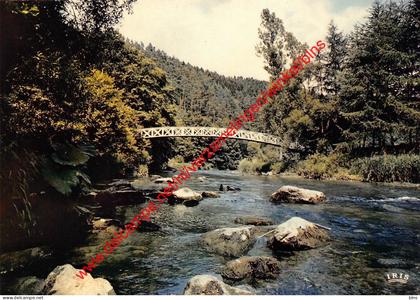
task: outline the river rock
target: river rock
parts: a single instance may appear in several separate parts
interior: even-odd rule
[[[113,226],[111,225],[118,227],[122,227],[120,221],[115,219],[97,218],[95,218],[92,222],[92,229],[94,232],[97,231],[104,230],[108,227]]]
[[[137,231],[142,232],[150,232],[159,231],[161,228],[161,226],[157,224],[144,220],[142,220],[140,226],[137,227]]]
[[[202,200],[202,197],[200,193],[195,192],[189,188],[184,187],[173,192],[173,194],[176,199],[176,200],[191,201],[197,201]]]
[[[256,239],[259,238],[264,237],[268,238],[272,236],[274,232],[278,225],[269,225],[267,226],[254,226],[251,231],[253,235]]]
[[[391,205],[386,204],[382,205],[382,208],[387,211],[398,213],[402,213],[406,211],[405,209],[397,207],[392,205]]]
[[[279,225],[275,230],[273,236],[269,239],[268,244],[269,247],[274,250],[302,250],[311,249],[324,245],[329,239],[329,235],[327,230],[317,225],[299,217],[294,217]]]
[[[204,176],[201,176],[197,178],[200,182],[203,182],[207,180],[208,179]]]
[[[266,176],[272,176],[273,174],[273,172],[271,171],[267,172],[262,172],[261,175]]]
[[[116,295],[112,286],[106,279],[98,278],[94,279],[89,273],[82,279],[76,276],[80,270],[76,269],[70,264],[65,264],[67,265],[58,266],[49,274],[45,281],[45,285],[43,293],[49,295]]]
[[[250,295],[253,294],[249,291],[237,288],[224,283],[220,280],[213,276],[209,275],[198,275],[191,278],[188,282],[184,290],[184,295]]]
[[[169,182],[173,183],[173,178],[167,177],[160,177],[162,178],[158,178],[154,179],[154,183],[167,183]]]
[[[124,179],[116,179],[107,184],[110,187],[115,187],[117,191],[118,190],[121,190],[125,188],[129,189],[133,188],[132,187],[130,180]]]
[[[270,279],[275,278],[279,275],[280,271],[280,264],[277,259],[272,257],[260,256],[246,256],[228,262],[222,271],[222,277],[225,279],[233,280],[237,281],[245,279]]]
[[[219,193],[211,191],[203,191],[201,194],[203,198],[216,198],[220,197]]]
[[[240,216],[242,217],[238,217],[233,221],[238,224],[249,225],[261,226],[272,225],[274,224],[274,222],[268,218],[257,216]]]
[[[275,202],[284,203],[295,203],[312,204],[316,204],[324,201],[326,198],[325,194],[319,191],[305,189],[293,186],[282,186],[281,188],[271,195],[271,201]]]
[[[220,255],[227,256],[239,257],[246,253],[253,245],[255,241],[255,239],[252,233],[252,226],[242,226],[244,227],[228,228],[224,228],[218,229],[205,233],[202,240],[205,247],[208,251],[214,252]]]
[[[227,186],[226,190],[229,191],[240,191],[241,189],[237,187],[235,187]]]

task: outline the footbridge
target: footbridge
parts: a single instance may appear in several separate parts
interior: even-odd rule
[[[144,128],[138,130],[142,137],[148,139],[154,138],[177,137],[216,137],[220,136],[224,131],[225,133],[226,128],[204,127],[155,127],[153,128]],[[271,135],[263,133],[251,131],[243,130],[238,130],[236,134],[230,137],[230,139],[245,140],[277,146],[282,146],[283,144],[282,140],[278,137]]]

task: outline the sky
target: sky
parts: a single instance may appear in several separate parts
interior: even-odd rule
[[[332,19],[338,25],[339,29],[349,34],[355,24],[363,22],[367,14],[367,10],[375,0],[139,0],[134,4],[132,14],[125,15],[118,29],[127,38],[147,45],[151,43],[156,47],[181,60],[227,76],[236,76],[251,77],[263,80],[268,80],[268,75],[263,68],[263,60],[256,55],[255,46],[258,42],[258,28],[261,22],[260,15],[263,8],[268,8],[283,20],[286,30],[293,33],[300,41],[312,46],[317,41],[325,38],[327,31],[328,24]]]

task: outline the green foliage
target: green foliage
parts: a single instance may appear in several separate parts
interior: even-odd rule
[[[251,159],[244,159],[240,161],[238,169],[242,172],[244,173],[255,174],[260,174],[266,164],[264,161],[258,158],[253,158]]]
[[[359,26],[348,36],[344,36],[332,21],[329,26],[326,41],[327,46],[316,59],[311,62],[270,104],[263,109],[259,117],[259,130],[281,137],[284,141],[285,164],[289,169],[295,160],[308,159],[299,165],[299,172],[307,177],[320,178],[334,177],[353,178],[346,170],[337,165],[331,153],[350,154],[354,156],[368,155],[372,153],[418,153],[418,144],[420,131],[419,80],[417,74],[420,62],[418,47],[420,34],[418,28],[418,7],[415,1],[410,0],[397,3],[391,1],[385,3],[375,2],[370,11],[368,20],[363,25]],[[260,41],[257,47],[257,55],[262,55],[265,62],[265,68],[272,78],[277,77],[287,63],[287,59],[293,58],[302,53],[302,44],[286,32],[282,21],[267,10],[263,10],[261,17],[262,21],[259,30]]]
[[[17,223],[13,226],[17,226],[25,231],[29,236],[31,227],[36,226],[36,223],[32,217],[31,209],[32,207],[29,198],[29,191],[31,184],[38,175],[40,162],[40,158],[32,152],[17,146],[16,142],[13,142],[0,149],[0,192],[2,198],[0,202],[0,212],[6,212],[12,204],[18,218]]]
[[[380,153],[389,146],[393,147],[399,144],[406,144],[408,148],[415,149],[419,139],[420,130],[419,81],[417,74],[420,64],[420,53],[418,49],[420,35],[418,28],[418,8],[413,0],[399,3],[391,2],[384,3],[376,2],[371,8],[368,21],[361,26],[357,26],[354,32],[349,39],[349,49],[343,76],[341,81],[340,104],[345,121],[343,135],[345,141],[353,148],[364,147],[370,147],[376,149]]]
[[[86,138],[97,150],[99,155],[111,154],[117,161],[121,162],[128,167],[136,167],[138,162],[138,154],[139,150],[135,136],[135,127],[137,123],[137,117],[134,109],[128,106],[123,100],[123,90],[116,88],[112,77],[101,71],[93,69],[90,75],[84,78],[85,82],[84,87],[88,100],[79,118],[82,122],[81,131],[86,134]]]
[[[183,156],[177,155],[169,160],[168,165],[173,168],[177,168],[176,169],[183,166],[185,164]]]
[[[296,169],[297,173],[307,178],[314,179],[323,179],[332,178],[336,174],[339,169],[339,163],[337,155],[332,155],[328,156],[317,153],[310,156],[305,160],[298,163]]]
[[[282,20],[277,17],[274,12],[272,13],[267,9],[263,9],[261,16],[261,25],[258,31],[260,41],[256,47],[257,54],[263,57],[266,64],[264,68],[270,75],[273,79],[279,76],[287,62],[297,57],[304,48],[304,45],[300,43],[291,33],[285,30]],[[286,49],[286,52],[281,50]]]
[[[280,162],[276,162],[271,165],[270,167],[273,174],[279,174],[285,171],[287,167],[287,164],[285,162],[281,161]]]
[[[89,157],[94,155],[96,150],[91,146],[81,146],[77,147],[68,143],[64,144],[58,143],[53,143],[52,148],[56,151],[51,155],[51,159],[56,163],[65,166],[71,166],[75,167],[77,166],[84,165],[89,159]]]
[[[80,183],[79,177],[84,178],[87,178],[81,175],[77,170],[69,168],[57,168],[57,165],[53,165],[50,161],[46,162],[41,170],[41,172],[45,180],[54,188],[59,192],[65,195],[71,194],[73,188]]]
[[[2,47],[5,63],[1,69],[2,104],[1,109],[1,141],[2,171],[1,178],[2,194],[9,202],[27,198],[28,193],[54,189],[63,194],[69,195],[80,190],[91,181],[86,174],[92,174],[103,166],[117,167],[125,174],[135,173],[146,175],[151,164],[162,165],[171,153],[156,150],[164,148],[171,149],[170,141],[152,143],[141,138],[135,131],[140,127],[174,125],[175,107],[171,96],[173,91],[168,85],[165,74],[151,59],[129,46],[111,29],[121,17],[124,10],[131,6],[133,0],[117,1],[103,0],[76,4],[72,0],[58,1],[48,1],[40,5],[31,2],[1,3],[0,25],[19,24],[15,30],[4,30],[4,42],[11,47]],[[11,184],[10,188],[3,194],[3,187]],[[3,157],[9,157],[8,163],[3,163]],[[10,176],[20,177],[14,180]]]
[[[173,98],[177,105],[176,126],[193,126],[226,127],[231,119],[237,115],[253,101],[261,90],[265,89],[266,82],[249,78],[235,77],[226,77],[183,62],[173,57],[169,57],[166,53],[150,45],[145,48],[142,44],[132,43],[137,49],[141,49],[144,54],[153,58],[156,62],[167,74],[168,79],[173,87]],[[190,138],[186,139],[176,138],[172,145],[159,145],[153,153],[169,153],[169,149],[173,149],[173,155],[183,156],[185,161],[191,161],[199,155],[198,150],[206,147],[214,140],[207,138]],[[206,166],[214,166],[221,169],[236,169],[240,160],[246,152],[246,144],[230,140]],[[163,148],[168,150],[167,152],[159,151]],[[165,126],[158,123],[156,126]]]
[[[251,142],[248,145],[248,154],[251,156],[242,160],[241,160],[238,167],[241,172],[246,173],[257,174],[269,172],[273,172],[273,174],[277,174],[283,172],[286,168],[286,164],[281,157],[281,151],[277,147],[267,146],[263,146],[259,144]]]
[[[328,33],[326,39],[329,48],[323,50],[323,51],[317,59],[323,63],[318,70],[317,78],[318,82],[317,88],[320,95],[324,98],[330,100],[337,96],[340,91],[340,77],[344,68],[347,51],[347,41],[343,33],[339,31],[336,25],[331,21],[328,28]]]
[[[25,14],[23,15],[29,14],[33,16],[37,16],[39,13],[39,8],[35,5],[23,2],[21,3],[17,3],[16,6],[16,10],[14,10],[18,13]]]
[[[358,174],[360,174],[365,181],[386,182],[392,182],[396,181],[418,183],[420,182],[420,155],[407,154],[405,155],[386,155],[363,158],[356,160],[352,165],[352,171]]]
[[[62,194],[68,195],[74,190],[72,189],[82,184],[87,185],[91,184],[90,179],[82,170],[89,158],[95,154],[95,152],[91,146],[81,146],[77,147],[68,143],[63,144],[54,142],[51,145],[54,151],[48,158],[44,159],[41,165],[41,173],[45,181],[56,190]]]
[[[65,3],[64,9],[65,8],[71,23],[74,26],[82,31],[97,33],[112,29],[112,27],[116,25],[122,17],[125,11],[130,11],[133,3],[137,0],[121,0],[117,1],[113,0],[78,1],[69,0],[61,1]]]

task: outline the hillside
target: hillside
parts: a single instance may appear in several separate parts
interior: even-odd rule
[[[225,126],[228,124],[230,117],[240,112],[243,108],[247,107],[250,101],[256,97],[261,90],[265,89],[267,82],[258,80],[252,78],[234,77],[227,77],[219,74],[190,64],[168,55],[163,51],[156,48],[150,44],[146,47],[142,44],[134,42],[129,42],[155,61],[157,65],[166,71],[169,82],[175,89],[174,93],[176,101],[179,107],[178,116],[179,122],[189,126]]]
[[[258,95],[260,91],[266,88],[267,82],[249,78],[224,76],[187,63],[168,55],[163,51],[156,48],[150,44],[146,47],[141,43],[127,41],[150,58],[161,68],[165,71],[169,83],[174,89],[171,93],[178,107],[176,118],[177,126],[204,126],[225,127],[233,117],[249,106],[250,102]],[[219,169],[237,169],[239,161],[248,155],[248,143],[230,139],[220,152],[210,162],[207,167],[215,167]],[[213,140],[208,138],[174,138],[175,163],[187,162],[195,158],[198,152],[209,144]],[[252,126],[247,124],[244,129],[256,130]]]

